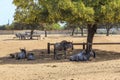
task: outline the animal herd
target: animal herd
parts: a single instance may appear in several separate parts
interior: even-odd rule
[[[25,49],[20,49],[20,52],[16,54],[10,54],[11,59],[12,58],[16,58],[16,60],[24,59],[31,60],[35,60],[35,57],[33,53],[27,53]]]
[[[59,55],[58,54],[59,51],[63,51],[64,57],[65,58],[66,58],[67,50],[73,50],[73,43],[71,42],[69,42],[65,40],[62,41],[58,43],[55,43],[54,46],[54,59],[58,59]],[[91,57],[95,58],[96,56],[95,52],[92,50],[88,53],[86,53],[86,50],[84,50],[80,51],[80,52],[69,57],[69,60],[72,61],[88,61],[90,58]],[[20,52],[16,54],[10,54],[11,59],[12,58],[16,58],[17,60],[24,59],[31,60],[35,60],[35,57],[33,53],[27,53],[25,49],[20,49]]]

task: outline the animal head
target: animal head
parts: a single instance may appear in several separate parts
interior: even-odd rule
[[[73,43],[71,42],[67,42],[65,46],[67,50],[68,49],[71,48],[72,50],[73,46]]]
[[[55,49],[60,50],[61,50],[73,49],[73,43],[72,42],[68,42],[65,40],[64,40],[59,43],[57,43],[54,45]]]
[[[24,48],[25,49],[20,48],[20,51],[26,53],[26,49]]]
[[[94,51],[92,50],[91,49],[89,53],[88,54],[86,50],[83,50],[83,54],[84,52],[86,56],[87,54],[87,57],[91,57],[96,58],[96,55]]]
[[[90,53],[90,55],[94,58],[96,58],[96,56],[95,52],[91,50]]]

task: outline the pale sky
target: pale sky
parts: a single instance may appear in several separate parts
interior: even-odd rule
[[[13,18],[15,10],[15,7],[12,3],[13,0],[0,0],[0,25],[3,25],[8,23],[8,20],[10,24],[11,24],[14,18]]]

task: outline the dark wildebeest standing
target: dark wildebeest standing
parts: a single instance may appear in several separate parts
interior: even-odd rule
[[[54,46],[54,59],[58,59],[57,55],[57,51],[64,51],[64,56],[66,59],[66,52],[68,49],[72,49],[73,51],[73,46],[72,42],[69,42],[65,40],[64,40],[59,43],[55,43]]]
[[[95,52],[91,50],[89,53],[86,53],[86,50],[84,50],[79,53],[72,56],[70,56],[70,61],[88,61],[90,58],[91,57],[95,58],[96,57]]]
[[[25,40],[26,38],[29,39],[30,35],[27,33],[16,33],[16,35],[15,33],[16,37],[22,40]]]
[[[20,33],[16,33],[15,36],[20,39],[21,39],[21,34]]]

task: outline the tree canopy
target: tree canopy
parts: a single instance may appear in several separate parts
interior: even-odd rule
[[[71,24],[82,23],[82,24],[86,24],[88,29],[87,43],[91,43],[93,42],[93,38],[97,28],[98,23],[99,24],[112,24],[119,23],[120,21],[120,0],[13,0],[13,2],[17,7],[16,12],[14,17],[15,21],[17,21],[30,24],[48,23],[50,24],[55,23],[59,21],[65,21]],[[89,49],[93,46],[88,46],[87,45],[87,49],[89,48]]]
[[[116,23],[120,21],[120,0],[21,0],[13,0],[13,2],[17,7],[16,12],[14,18],[15,21],[20,22],[31,24],[35,24],[41,22],[48,23],[52,23],[60,21],[65,21],[71,23],[77,23],[81,22],[86,23],[104,23],[102,24],[109,23]]]

